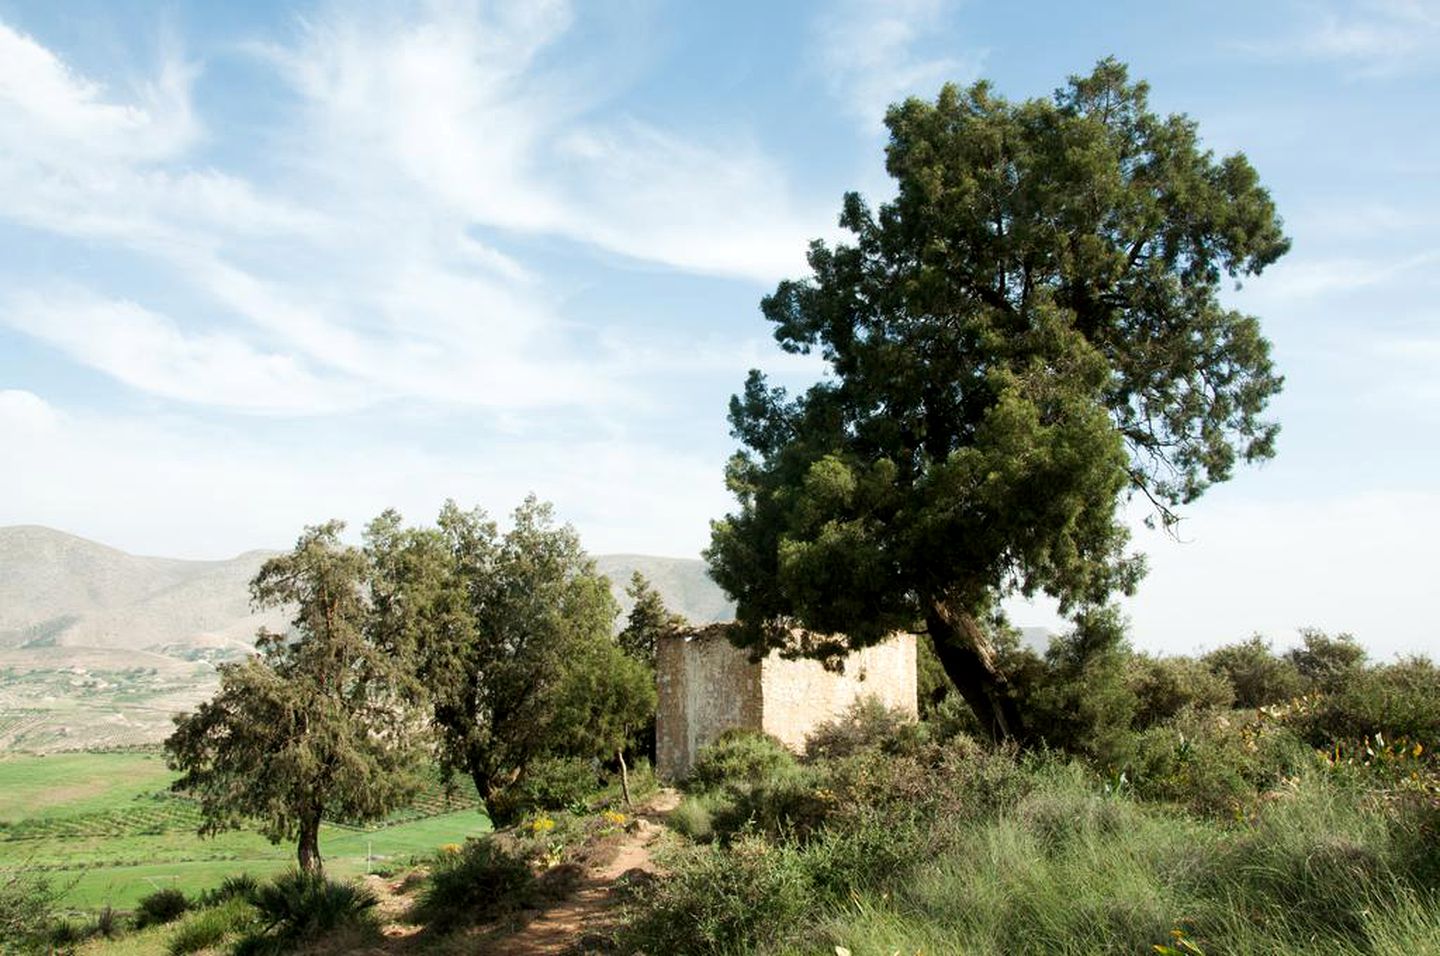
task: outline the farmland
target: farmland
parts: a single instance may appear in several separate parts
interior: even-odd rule
[[[218,884],[226,875],[244,871],[261,877],[293,865],[293,846],[273,845],[253,831],[235,831],[202,840],[195,835],[200,816],[192,802],[167,792],[174,775],[155,751],[14,756],[0,759],[0,868],[20,867],[43,872],[66,891],[66,904],[80,910],[109,905],[124,909],[157,887],[174,886],[192,894]],[[359,874],[392,860],[403,860],[490,829],[487,819],[477,810],[473,794],[461,790],[449,797],[434,783],[410,807],[378,825],[364,828],[328,825],[322,829],[321,846],[329,870],[341,876]]]

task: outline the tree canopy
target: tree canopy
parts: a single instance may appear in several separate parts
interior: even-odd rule
[[[1278,427],[1263,411],[1281,385],[1257,319],[1221,305],[1221,280],[1258,274],[1289,248],[1272,201],[1243,154],[1217,158],[1201,147],[1195,123],[1181,115],[1158,116],[1148,108],[1146,84],[1131,82],[1123,65],[1107,59],[1050,96],[1012,104],[985,84],[943,88],[935,102],[913,99],[889,109],[887,165],[898,195],[874,213],[856,193],[845,196],[840,222],[851,242],[810,245],[810,277],[782,282],[761,304],[782,349],[822,355],[833,374],[794,398],[754,370],[729,407],[733,434],[743,445],[726,472],[740,508],[714,524],[708,558],[712,575],[736,601],[743,643],[828,658],[910,627],[927,630],[946,672],[987,729],[997,737],[1023,734],[1023,726],[983,623],[1009,593],[1047,593],[1069,614],[1103,606],[1115,592],[1131,592],[1143,571],[1117,508],[1129,495],[1141,494],[1167,526],[1212,483],[1229,479],[1236,464],[1271,457]]]
[[[323,818],[362,821],[381,818],[408,798],[416,781],[411,771],[418,753],[412,682],[405,655],[385,642],[385,632],[372,627],[368,560],[362,551],[339,543],[340,522],[307,528],[291,553],[267,560],[250,586],[254,603],[260,607],[293,607],[296,612],[289,633],[260,632],[256,655],[241,662],[220,665],[220,690],[194,713],[176,718],[176,729],[165,745],[170,765],[183,773],[173,786],[197,798],[203,817],[202,833],[211,833],[257,821],[270,840],[296,839],[299,867],[308,871],[322,868],[318,832]]]
[[[535,759],[546,755],[613,756],[623,745],[625,730],[654,711],[654,691],[644,667],[624,656],[611,633],[618,609],[606,577],[599,573],[570,526],[555,526],[552,507],[530,496],[513,513],[510,528],[504,532],[479,509],[467,511],[447,502],[434,528],[403,528],[399,516],[389,511],[372,523],[367,533],[368,546],[383,577],[382,593],[390,595],[396,642],[414,647],[415,671],[430,701],[443,773],[469,774],[492,817],[503,812],[501,797]]]

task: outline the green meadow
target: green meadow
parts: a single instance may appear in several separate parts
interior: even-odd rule
[[[124,910],[156,888],[173,886],[191,895],[216,885],[226,876],[244,871],[261,878],[293,865],[293,846],[273,844],[254,832],[234,831],[203,839],[196,834],[200,816],[192,802],[167,792],[174,775],[157,752],[18,755],[0,758],[0,869],[40,870],[65,892],[66,904],[80,910],[110,905]],[[357,875],[490,830],[470,791],[447,797],[436,784],[423,792],[413,806],[377,826],[362,828],[328,825],[322,829],[321,846],[328,871],[338,876]]]

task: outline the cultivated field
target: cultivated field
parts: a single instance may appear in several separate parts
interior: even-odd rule
[[[273,845],[254,832],[237,831],[205,839],[195,836],[200,816],[192,802],[167,792],[174,775],[154,751],[14,756],[0,759],[0,869],[18,867],[45,871],[66,893],[66,901],[78,910],[109,905],[125,910],[157,887],[174,886],[191,895],[217,884],[227,875],[244,872],[263,877],[293,864],[293,846]],[[437,784],[427,789],[412,806],[378,826],[363,828],[328,825],[322,829],[321,844],[328,871],[338,876],[353,875],[416,855],[428,855],[438,847],[489,830],[489,822],[478,809],[472,789],[447,797]]]

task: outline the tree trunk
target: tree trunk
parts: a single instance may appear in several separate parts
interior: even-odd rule
[[[625,761],[622,747],[616,750],[621,773],[622,792],[624,803],[628,807],[632,806],[632,802],[628,779],[628,769]]]
[[[300,821],[297,852],[298,864],[301,871],[307,873],[320,873],[324,869],[318,843],[318,833],[321,821],[318,813],[304,815]]]
[[[967,612],[954,610],[940,600],[930,601],[926,616],[926,623],[937,655],[948,676],[993,741],[1024,740],[1024,728],[1019,710],[1010,693],[1009,682],[996,663],[994,648],[973,616]]]
[[[487,815],[491,822],[492,826],[499,826],[496,820],[495,809],[492,802],[496,794],[492,781],[489,775],[478,770],[472,770],[470,775],[476,788],[477,794]]]

